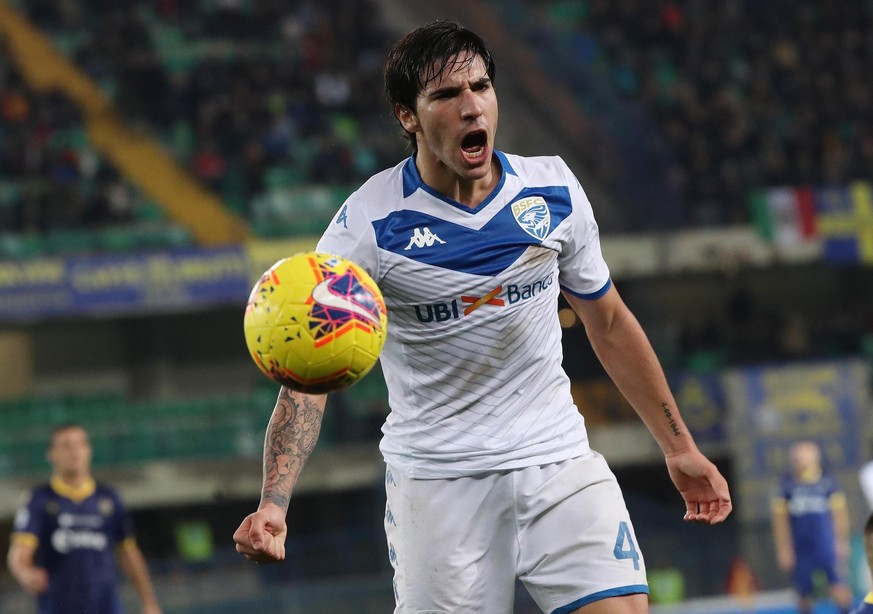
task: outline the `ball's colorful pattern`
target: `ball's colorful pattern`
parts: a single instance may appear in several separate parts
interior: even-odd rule
[[[364,270],[349,260],[329,254],[310,252],[295,255],[279,261],[264,274],[252,290],[245,310],[244,327],[246,343],[253,360],[262,371],[277,382],[297,391],[312,393],[328,392],[350,386],[373,368],[384,343],[387,326],[386,306],[378,286]]]

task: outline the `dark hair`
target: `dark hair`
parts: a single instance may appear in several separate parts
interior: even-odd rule
[[[417,96],[427,85],[440,77],[445,70],[454,71],[468,66],[477,56],[482,58],[489,78],[494,82],[496,69],[491,52],[481,37],[453,21],[437,20],[415,29],[396,42],[389,53],[384,69],[385,92],[393,115],[395,105],[400,104],[415,113]],[[404,131],[404,135],[415,148],[415,136]],[[456,56],[457,60],[449,64],[449,60]]]
[[[871,514],[867,520],[864,529],[864,533],[866,536],[873,537],[873,514]]]

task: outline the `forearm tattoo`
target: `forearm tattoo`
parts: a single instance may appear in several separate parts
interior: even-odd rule
[[[673,416],[673,414],[669,407],[668,403],[664,402],[661,404],[665,417],[666,417],[671,428],[672,432],[674,436],[679,436],[681,433],[677,423]]]
[[[314,448],[318,439],[323,416],[323,404],[314,402],[310,396],[282,388],[266,434],[264,450],[264,481],[261,501],[269,501],[287,510],[290,497],[304,464]]]

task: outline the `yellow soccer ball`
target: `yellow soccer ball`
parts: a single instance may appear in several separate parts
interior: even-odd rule
[[[387,328],[387,311],[381,291],[366,271],[348,259],[325,253],[307,252],[282,259],[265,272],[252,290],[245,309],[244,330],[247,348],[255,363],[261,371],[278,383],[297,391],[309,393],[323,393],[345,388],[366,375],[375,365],[384,344]]]

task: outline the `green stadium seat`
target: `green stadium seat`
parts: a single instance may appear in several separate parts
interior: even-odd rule
[[[102,235],[101,247],[106,251],[122,253],[132,251],[136,243],[134,236],[129,229],[121,227],[113,227],[105,230]]]
[[[136,218],[140,221],[158,221],[163,220],[167,217],[164,210],[157,202],[150,200],[143,200],[139,205],[136,212]]]
[[[274,166],[267,168],[264,172],[264,182],[265,186],[268,191],[273,191],[285,188],[290,188],[301,185],[307,180],[308,176],[306,172],[300,168],[295,166],[284,166]]]
[[[23,240],[22,237],[3,237],[0,241],[0,257],[19,260],[35,257],[42,255],[42,251],[34,241]]]
[[[223,176],[220,183],[220,191],[223,201],[228,208],[239,215],[245,217],[246,213],[247,203],[246,191],[244,169],[239,166],[231,166]]]
[[[44,457],[50,428],[71,420],[81,423],[89,432],[96,466],[134,465],[155,460],[229,457],[258,458],[262,452],[263,436],[278,389],[265,383],[250,393],[188,399],[173,399],[154,401],[132,401],[122,392],[110,391],[91,394],[50,397],[24,397],[0,402],[0,476],[24,472],[44,472],[48,467]],[[355,403],[362,406],[372,399],[378,402],[387,394],[381,377],[376,372],[355,386]],[[326,417],[320,445],[328,448],[335,439],[333,417]]]
[[[61,254],[78,253],[92,251],[99,245],[99,241],[92,232],[81,230],[57,230],[44,235],[42,244],[45,251],[50,254]]]
[[[192,157],[196,147],[194,132],[190,122],[180,120],[175,122],[171,130],[169,140],[169,144],[175,158],[183,163],[187,163]]]

